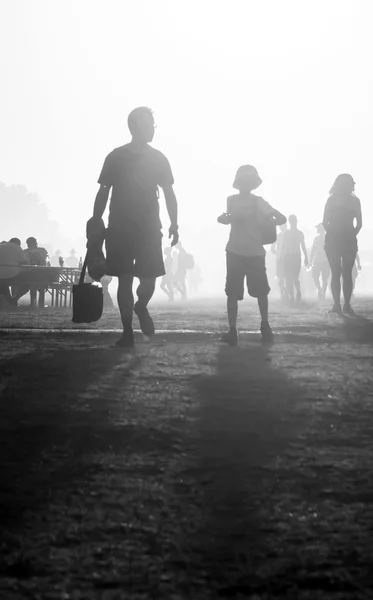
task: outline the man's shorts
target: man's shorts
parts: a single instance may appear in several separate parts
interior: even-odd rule
[[[235,254],[228,251],[226,253],[226,260],[227,272],[225,292],[229,296],[235,297],[238,300],[243,300],[244,296],[244,282],[246,277],[247,292],[250,296],[256,298],[267,296],[270,291],[267,276],[264,256],[258,256],[248,257]]]
[[[165,275],[162,248],[162,232],[158,230],[148,232],[140,231],[135,228],[130,231],[108,227],[106,234],[106,274],[113,276],[130,275],[140,278],[156,278]]]

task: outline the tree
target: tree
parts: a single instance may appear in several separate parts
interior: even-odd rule
[[[27,237],[32,236],[36,237],[41,244],[52,246],[59,240],[58,227],[58,223],[50,219],[48,209],[36,193],[30,193],[23,185],[6,185],[0,182],[0,241],[4,240],[8,240],[12,237],[17,237],[21,239],[23,246]]]

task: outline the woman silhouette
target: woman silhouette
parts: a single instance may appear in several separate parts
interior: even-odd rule
[[[330,195],[325,205],[323,223],[326,232],[325,241],[325,249],[332,273],[331,282],[331,288],[334,304],[330,312],[342,314],[340,301],[341,289],[341,276],[343,280],[343,290],[344,302],[343,313],[348,314],[354,314],[350,304],[353,288],[352,271],[355,263],[357,252],[357,236],[362,227],[362,217],[360,200],[354,195],[355,183],[351,175],[347,174],[341,174],[336,179],[330,191]]]

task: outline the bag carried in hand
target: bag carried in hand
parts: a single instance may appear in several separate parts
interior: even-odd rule
[[[101,318],[103,310],[103,293],[102,288],[91,283],[84,283],[87,266],[87,255],[86,255],[78,284],[73,285],[73,312],[72,323],[90,323],[98,321]]]

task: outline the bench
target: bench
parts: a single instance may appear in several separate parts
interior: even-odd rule
[[[45,304],[45,292],[54,288],[60,285],[60,277],[63,269],[59,267],[49,267],[29,265],[23,265],[19,267],[21,270],[17,276],[12,278],[0,278],[0,282],[10,287],[11,286],[20,285],[37,288],[39,292],[39,307],[44,308]],[[5,267],[6,265],[1,265]]]

